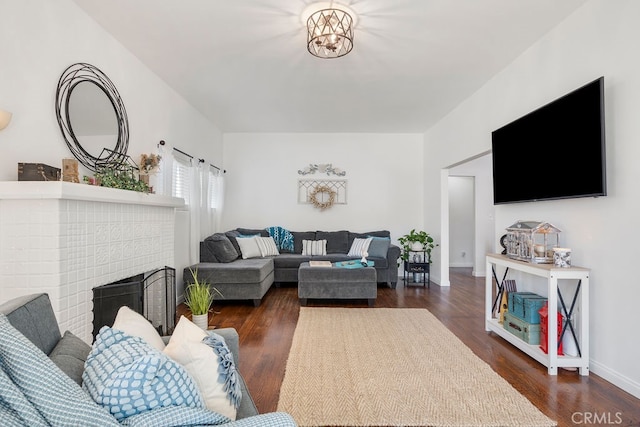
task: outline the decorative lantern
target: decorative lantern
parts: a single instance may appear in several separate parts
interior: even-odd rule
[[[554,253],[553,248],[559,246],[559,234],[561,230],[551,224],[546,222],[530,221],[519,221],[507,228],[506,247],[506,253],[508,257],[519,260],[535,263],[554,263]]]

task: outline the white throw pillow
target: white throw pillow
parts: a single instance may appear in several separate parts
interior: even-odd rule
[[[220,362],[219,357],[210,346],[201,341],[209,335],[182,315],[163,353],[184,367],[195,381],[208,409],[224,415],[232,420],[236,420],[237,409],[231,401],[225,388],[225,383],[219,379],[219,368]],[[216,334],[223,342],[223,338]],[[235,366],[232,367],[235,375]]]
[[[262,257],[279,255],[279,252],[274,240],[272,237],[262,237],[258,236],[260,237],[256,237],[256,242],[259,248]]]
[[[363,253],[367,252],[370,244],[373,238],[355,238],[349,251],[348,256],[351,257],[362,257]]]
[[[260,257],[262,256],[260,249],[257,243],[257,236],[253,236],[251,237],[237,237],[236,239],[240,248],[242,258],[244,259]]]
[[[326,255],[326,248],[327,240],[303,240],[302,242],[303,244],[302,255],[310,256],[315,255]]]
[[[118,311],[114,322],[112,328],[120,330],[129,335],[139,337],[141,338],[150,345],[160,351],[164,349],[165,345],[159,333],[145,317],[126,306],[122,306]]]

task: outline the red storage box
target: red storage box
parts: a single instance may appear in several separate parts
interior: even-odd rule
[[[545,303],[544,305],[538,312],[540,316],[540,347],[544,353],[548,354],[548,303]],[[563,318],[562,314],[558,311],[557,318],[557,325],[558,347],[557,355],[563,355],[563,351],[562,342],[560,336],[562,332],[563,322]]]

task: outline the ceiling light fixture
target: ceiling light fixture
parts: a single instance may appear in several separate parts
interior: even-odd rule
[[[337,58],[348,54],[353,49],[353,29],[355,25],[354,17],[355,15],[348,7],[331,2],[328,6],[324,3],[310,5],[305,11],[314,11],[303,15],[309,16],[306,20],[307,34],[307,50],[314,56],[325,59]]]

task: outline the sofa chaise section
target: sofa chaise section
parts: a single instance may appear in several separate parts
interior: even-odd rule
[[[262,298],[274,282],[274,262],[272,258],[251,258],[249,259],[240,259],[227,263],[202,262],[193,266],[184,269],[184,278],[188,284],[191,277],[191,270],[197,273],[199,281],[210,284],[221,293],[224,299],[233,300],[251,300],[255,307],[259,305]]]

